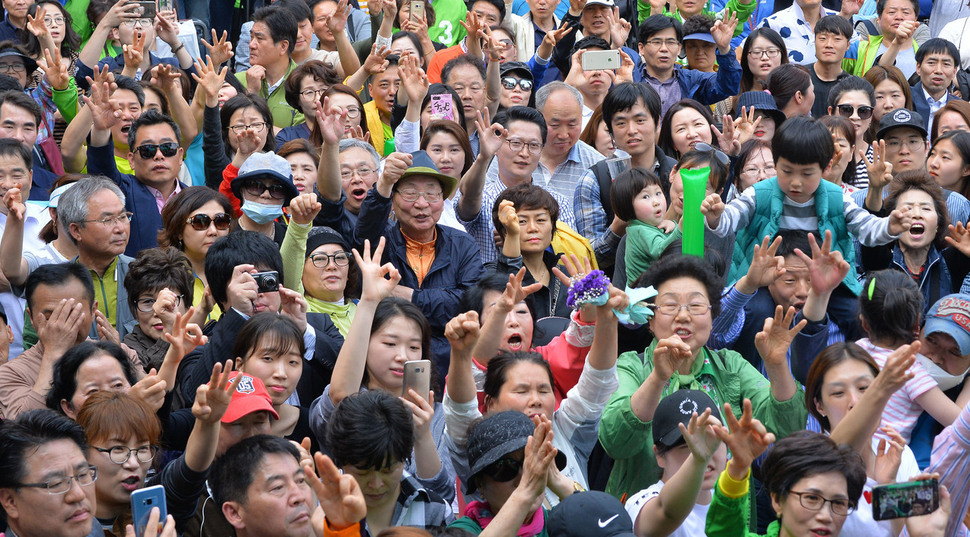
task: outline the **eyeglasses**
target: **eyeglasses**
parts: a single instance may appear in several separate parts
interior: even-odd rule
[[[761,168],[753,166],[746,166],[742,171],[742,173],[751,176],[757,176],[763,174],[768,177],[772,177],[777,174],[774,166],[766,166]]]
[[[355,174],[362,178],[368,176],[376,170],[366,166],[362,166],[356,169],[345,169],[340,172],[341,179],[347,181],[345,180],[350,180],[353,176]]]
[[[860,119],[863,120],[871,119],[873,112],[873,106],[862,105],[857,108],[850,104],[841,104],[836,107],[839,114],[843,117],[850,118],[853,114],[857,112]]]
[[[109,216],[99,219],[82,220],[81,223],[99,223],[105,226],[111,226],[117,224],[129,224],[134,213],[127,211],[114,216]]]
[[[98,472],[96,467],[92,465],[85,469],[80,471],[76,475],[54,478],[42,483],[24,483],[17,485],[18,487],[37,488],[46,488],[48,493],[52,495],[58,495],[67,493],[70,489],[72,480],[76,480],[81,487],[89,486],[96,481]]]
[[[790,491],[791,494],[798,496],[800,504],[805,508],[814,511],[820,511],[826,502],[830,504],[832,513],[841,516],[846,516],[854,509],[848,499],[827,499],[818,494],[809,492],[800,492]]]
[[[99,452],[108,454],[109,459],[113,462],[120,465],[126,463],[134,452],[138,462],[145,463],[151,462],[159,449],[153,445],[145,445],[134,448],[119,445],[108,448],[92,447]]]
[[[673,302],[654,305],[659,313],[669,316],[673,316],[679,314],[679,312],[686,309],[691,316],[700,316],[709,312],[712,307],[710,304],[698,303],[683,304],[671,303]]]
[[[311,255],[310,259],[314,267],[322,269],[327,267],[332,259],[334,265],[341,267],[349,265],[350,261],[350,253],[342,251],[331,254],[320,253]]]
[[[520,152],[523,148],[527,146],[530,153],[534,155],[541,153],[543,146],[541,143],[536,142],[526,143],[520,140],[507,140],[507,144],[512,151],[516,153]]]
[[[502,458],[489,465],[483,469],[483,473],[488,476],[493,480],[497,482],[507,482],[512,480],[520,474],[524,462],[509,458]]]
[[[320,89],[308,89],[300,92],[300,94],[304,99],[311,100],[315,100],[324,94],[327,90],[325,87]]]
[[[213,222],[217,230],[225,230],[230,227],[232,220],[231,216],[225,213],[218,213],[212,217],[204,213],[200,213],[192,216],[186,219],[185,223],[191,225],[193,229],[200,231],[207,230]]]
[[[153,307],[156,302],[156,298],[144,298],[136,301],[136,306],[139,311],[145,313],[153,313]],[[176,308],[180,305],[183,295],[176,295],[174,305]]]
[[[0,63],[0,73],[9,72],[21,73],[26,71],[26,66],[21,62],[16,62],[12,63]]]
[[[443,192],[439,191],[431,192],[424,192],[412,190],[407,190],[405,191],[397,191],[397,193],[405,202],[412,203],[417,201],[419,197],[423,197],[428,203],[433,203],[440,202],[443,198]]]
[[[286,191],[283,185],[278,183],[275,183],[268,185],[258,181],[249,181],[244,183],[243,187],[246,192],[255,197],[261,196],[264,192],[269,191],[269,193],[272,198],[281,200],[286,198]]]
[[[258,122],[247,125],[233,125],[229,127],[234,134],[239,134],[248,129],[252,129],[256,133],[262,132],[262,131],[266,126],[266,122]]]
[[[175,156],[180,145],[176,142],[167,142],[160,144],[144,144],[136,148],[139,156],[143,159],[147,160],[155,157],[158,150],[161,150],[162,155],[167,158]]]
[[[43,20],[46,26],[50,28],[56,25],[61,25],[65,23],[65,17],[55,17],[53,18],[49,17],[45,17]]]
[[[906,141],[896,138],[891,139],[886,139],[885,141],[887,149],[894,151],[899,151],[904,144],[910,151],[919,151],[925,147],[926,141],[924,138],[912,138]]]
[[[136,26],[147,27],[153,25],[153,20],[150,18],[139,18],[137,19],[127,19],[122,21],[121,24],[127,27],[132,27]]]
[[[360,114],[360,108],[356,106],[352,106],[345,109],[347,113],[347,117],[351,119],[356,119]]]
[[[646,44],[653,47],[658,48],[664,45],[669,49],[678,48],[680,47],[680,41],[676,39],[672,38],[666,39],[654,38],[646,41]]]
[[[507,90],[513,90],[517,84],[522,91],[531,91],[533,87],[533,82],[529,80],[525,79],[521,79],[513,77],[503,77],[501,80],[502,87]]]
[[[771,47],[772,48],[760,49],[750,49],[748,54],[757,57],[766,57],[770,59],[776,58],[780,55],[781,51],[779,48]]]
[[[701,142],[695,144],[694,149],[698,151],[705,152],[711,152],[716,159],[723,165],[727,166],[730,161],[729,157],[723,152],[716,148],[706,143]]]

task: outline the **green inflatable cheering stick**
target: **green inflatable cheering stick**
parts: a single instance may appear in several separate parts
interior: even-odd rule
[[[682,227],[682,254],[703,257],[704,253],[704,236],[705,232],[704,217],[700,210],[701,205],[706,196],[706,192],[710,169],[709,165],[698,169],[681,169],[679,172],[682,180],[684,201]]]

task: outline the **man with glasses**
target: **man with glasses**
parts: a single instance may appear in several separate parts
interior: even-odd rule
[[[354,235],[353,246],[360,251],[368,239],[373,250],[383,236],[387,240],[381,263],[389,262],[401,272],[401,279],[391,295],[410,301],[427,317],[432,329],[432,350],[434,362],[439,371],[446,371],[450,360],[450,346],[444,336],[445,325],[458,313],[458,305],[464,290],[475,285],[483,273],[478,247],[468,234],[439,224],[446,200],[457,190],[458,179],[440,173],[425,150],[411,154],[393,153],[385,162],[383,173],[362,204]],[[387,223],[392,208],[397,219],[397,223]]]
[[[775,30],[784,38],[790,62],[797,64],[807,65],[816,61],[815,48],[815,26],[821,18],[837,14],[825,8],[822,4],[822,0],[794,0],[790,7],[781,10],[762,20],[759,27],[766,27]],[[846,14],[847,19],[852,16]]]
[[[85,453],[87,445],[83,429],[76,422],[45,409],[27,413],[15,420],[9,420],[0,425],[0,494],[0,508],[9,526],[8,533],[23,537],[99,537],[105,533],[95,518],[96,499],[94,483],[97,478],[97,469],[86,460]]]
[[[93,88],[90,104],[93,126],[87,151],[88,173],[109,177],[123,190],[125,202],[125,209],[134,215],[131,228],[132,233],[125,252],[133,258],[140,250],[157,246],[157,232],[162,228],[161,211],[167,201],[185,186],[178,180],[183,158],[183,150],[180,146],[181,135],[178,125],[170,118],[152,109],[135,117],[126,133],[122,132],[117,135],[126,135],[129,149],[127,156],[133,175],[121,173],[116,165],[112,139],[116,132],[115,126],[123,120],[116,115],[111,95],[106,93],[100,88]]]
[[[935,114],[950,100],[960,100],[960,98],[950,93],[949,89],[960,66],[961,55],[955,44],[943,39],[935,38],[925,42],[916,53],[917,71],[920,80],[912,88],[914,110],[923,116],[926,131],[931,133]]]
[[[570,200],[547,186],[547,182],[542,173],[537,171],[546,142],[548,131],[545,119],[537,110],[517,105],[500,113],[495,118],[495,122],[507,129],[507,135],[499,147],[485,174],[484,182],[469,183],[466,189],[456,200],[456,215],[466,230],[476,241],[480,250],[482,265],[498,259],[499,250],[496,245],[495,228],[492,218],[493,207],[497,198],[506,188],[520,184],[534,183],[548,190],[559,205],[560,221],[573,228],[575,223]]]
[[[634,70],[634,81],[648,83],[661,97],[661,117],[666,114],[668,108],[682,99],[691,98],[708,105],[712,105],[740,92],[741,68],[731,42],[737,24],[736,20],[732,23],[727,20],[715,22],[710,32],[717,47],[716,58],[718,68],[716,72],[705,72],[684,68],[677,64],[683,38],[682,24],[674,18],[663,15],[651,15],[638,28],[638,44],[641,62]]]
[[[380,158],[372,145],[364,141],[351,138],[340,140],[338,148],[326,143],[322,147],[317,179],[318,198],[322,205],[322,209],[314,221],[314,227],[322,226],[334,229],[348,242],[352,241],[361,205],[378,178]],[[333,154],[339,151],[336,164]],[[333,174],[334,167],[339,171]]]

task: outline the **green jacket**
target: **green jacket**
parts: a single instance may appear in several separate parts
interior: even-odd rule
[[[705,15],[714,19],[722,19],[726,14],[728,10],[737,14],[739,22],[734,35],[738,37],[744,30],[744,24],[753,13],[758,3],[759,2],[753,0],[746,4],[742,4],[739,0],[728,0],[724,8],[718,12],[714,12],[707,9],[702,10],[701,14]],[[646,18],[650,16],[652,10],[649,2],[645,0],[637,0],[637,6],[639,21],[642,23]],[[664,14],[672,17],[683,23],[683,19],[680,13],[676,11],[664,11]],[[710,7],[709,1],[706,7]]]
[[[712,501],[708,511],[705,528],[706,537],[762,537],[761,535],[748,530],[749,524],[749,502],[750,494],[737,498],[730,498],[723,494],[718,486],[715,486]],[[780,530],[780,522],[776,519],[767,526],[765,537],[778,537]]]
[[[883,40],[883,35],[870,35],[868,40],[859,40],[850,44],[849,48],[845,54],[845,58],[842,63],[843,70],[851,74],[861,77],[874,65],[876,59],[879,55],[879,49]],[[913,50],[917,51],[919,47],[914,38],[913,43]]]
[[[303,123],[305,119],[301,111],[294,109],[286,102],[284,85],[285,79],[297,66],[291,58],[289,67],[286,74],[271,94],[268,91],[268,84],[264,78],[258,95],[266,100],[271,112],[274,127],[284,128],[297,125]],[[244,70],[243,72],[236,73],[237,80],[245,87],[246,85],[246,74]]]
[[[626,231],[627,237],[624,258],[627,275],[627,282],[635,282],[646,269],[657,260],[668,246],[676,240],[682,238],[682,232],[679,225],[669,234],[653,225],[634,219],[629,224]]]
[[[777,178],[771,178],[755,184],[756,201],[755,210],[747,226],[738,230],[728,281],[734,283],[746,274],[753,256],[754,246],[762,241],[764,237],[774,237],[778,232],[783,208],[784,194],[778,186]],[[824,237],[827,230],[832,232],[833,248],[840,251],[849,265],[849,271],[843,282],[856,296],[861,292],[861,286],[855,268],[855,248],[845,220],[844,197],[841,187],[825,180],[821,180],[814,196],[814,204],[818,220],[819,237]]]
[[[652,356],[657,343],[655,338],[643,353],[643,359],[635,352],[624,353],[618,358],[617,369],[619,385],[603,412],[599,430],[600,442],[615,462],[606,491],[618,498],[634,494],[659,480],[661,473],[658,468],[653,450],[652,422],[643,422],[633,412],[630,401],[633,394],[653,370]],[[779,402],[772,397],[768,380],[738,353],[730,350],[711,350],[706,348],[701,356],[709,360],[713,378],[713,386],[701,385],[699,388],[709,393],[718,404],[730,403],[737,417],[741,415],[743,399],[751,399],[754,415],[779,439],[805,427],[807,415],[802,388],[789,401]],[[669,381],[663,392],[675,391]]]

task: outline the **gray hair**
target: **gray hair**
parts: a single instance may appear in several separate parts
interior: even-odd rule
[[[83,227],[84,221],[88,219],[88,200],[96,194],[104,190],[111,190],[124,204],[126,198],[118,186],[111,180],[103,176],[88,176],[76,182],[73,187],[64,193],[58,201],[57,213],[60,221],[65,229],[69,229],[71,224],[76,223]],[[69,234],[72,242],[78,244],[73,236]]]
[[[581,107],[585,105],[581,92],[576,88],[561,81],[555,81],[546,84],[537,90],[535,98],[536,109],[542,112],[547,101],[551,94],[558,90],[567,90],[577,101]]]
[[[375,169],[379,168],[381,159],[374,146],[367,142],[354,138],[349,138],[340,140],[338,153],[341,153],[352,148],[357,148],[365,150],[373,160]]]

